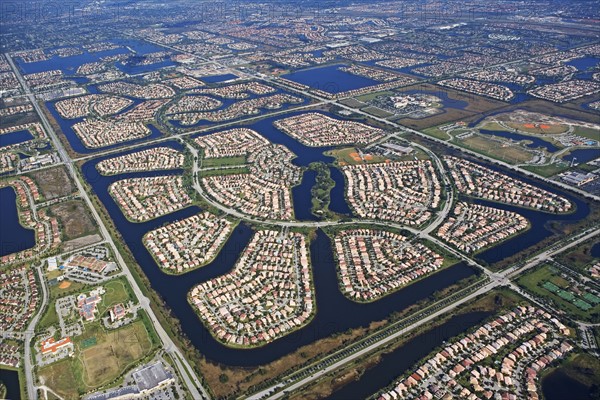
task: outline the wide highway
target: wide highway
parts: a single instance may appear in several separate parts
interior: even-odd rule
[[[210,399],[210,395],[193,371],[192,367],[158,321],[154,312],[150,306],[150,301],[143,293],[130,271],[121,254],[118,250],[111,236],[88,195],[74,167],[71,159],[48,120],[11,57],[6,53],[6,58],[18,79],[26,95],[35,109],[46,132],[50,138],[62,161],[67,167],[69,174],[77,186],[80,195],[85,201],[100,229],[102,235],[111,247],[117,262],[126,277],[142,307],[148,315],[162,343],[163,349],[171,355],[184,382],[193,399]],[[29,399],[38,399],[31,364],[31,356],[26,349],[25,370]],[[34,330],[37,318],[33,319],[28,331]],[[44,302],[48,300],[48,293],[43,290]]]

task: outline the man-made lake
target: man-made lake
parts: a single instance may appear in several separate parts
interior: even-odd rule
[[[115,49],[96,52],[89,52],[82,49],[82,54],[65,57],[61,57],[56,55],[46,60],[42,61],[27,63],[23,62],[19,57],[14,60],[24,74],[28,74],[52,70],[61,70],[67,76],[74,75],[79,67],[83,64],[100,61],[101,58],[113,55],[122,54],[133,54],[126,48],[128,47],[138,55],[144,55],[150,53],[164,51],[164,48],[148,43],[137,40],[127,39],[113,39],[113,43],[123,46]]]
[[[201,77],[200,80],[206,83],[217,83],[235,79],[239,77],[238,76],[228,73],[230,74],[213,75],[211,76]]]
[[[346,184],[344,176],[342,172],[337,168],[331,165],[330,170],[330,177],[335,181],[335,186],[331,189],[330,193],[330,197],[331,201],[329,207],[331,211],[341,214],[345,214],[351,217],[353,214],[345,198]]]
[[[302,221],[308,221],[306,220],[315,221],[320,219],[311,212],[312,202],[311,190],[316,182],[317,172],[313,170],[308,170],[304,172],[302,179],[301,184],[292,188],[292,194],[295,218]]]
[[[188,125],[180,123],[180,121],[171,119],[169,121],[174,127],[184,129],[206,127],[218,124],[234,122],[243,118],[256,117],[267,112],[280,111],[286,110],[290,108],[304,105],[308,103],[308,98],[298,94],[293,94],[293,96],[303,100],[302,102],[293,104],[289,103],[281,104],[281,107],[274,110],[270,110],[266,108],[258,108],[258,113],[251,115],[243,115],[230,119],[216,122],[203,119],[194,124]],[[204,94],[200,94],[203,96],[211,97],[219,101],[223,104],[214,110],[210,110],[213,112],[226,109],[232,105],[240,101],[241,100],[223,98],[216,96],[212,96]],[[241,101],[246,101],[266,96],[261,96],[251,93],[249,93],[247,98],[245,98]],[[277,94],[291,94],[283,90],[278,89],[274,92],[267,95],[270,96]],[[206,78],[200,78],[203,80]]]
[[[338,68],[345,66],[341,64],[337,64],[324,67],[320,67],[296,71],[292,73],[283,75],[282,77],[304,85],[331,93],[338,93],[361,88],[378,84],[380,82],[361,76],[357,76],[347,72],[342,71]]]
[[[184,331],[193,343],[210,359],[230,365],[256,365],[272,361],[304,345],[337,332],[342,332],[350,328],[368,325],[371,321],[383,319],[393,312],[401,310],[418,301],[426,298],[433,293],[475,273],[473,269],[464,264],[458,264],[373,303],[367,304],[354,303],[342,295],[338,288],[336,270],[329,238],[320,229],[311,245],[311,256],[316,293],[317,314],[308,326],[262,348],[249,350],[238,350],[225,347],[212,338],[187,301],[187,293],[196,284],[224,274],[232,269],[241,252],[251,238],[252,229],[241,223],[234,231],[216,260],[204,267],[180,276],[166,275],[161,271],[143,245],[141,239],[146,232],[167,222],[187,217],[200,211],[199,207],[191,207],[145,223],[138,224],[127,221],[107,191],[109,183],[126,177],[166,175],[174,172],[157,172],[137,174],[125,174],[107,177],[101,176],[95,172],[94,166],[102,157],[84,164],[84,174],[107,209],[131,250],[149,278],[154,289],[158,291],[181,323]],[[169,146],[179,147],[169,141]]]
[[[0,381],[5,385],[7,390],[6,395],[6,399],[11,400],[20,400],[21,398],[19,379],[18,372],[13,370],[4,369],[0,369]]]
[[[11,133],[0,134],[0,148],[25,142],[34,138],[30,131],[26,130],[19,130],[21,131],[9,132]]]
[[[583,58],[579,58],[566,62],[567,65],[570,65],[575,67],[580,71],[585,71],[585,70],[593,68],[599,65],[600,65],[600,57],[581,57]]]
[[[600,242],[596,242],[591,248],[591,256],[596,258],[600,258]]]
[[[579,164],[588,162],[600,157],[600,149],[595,148],[593,149],[577,149],[570,151],[568,155],[562,157],[564,161],[570,162],[575,158],[575,163]]]
[[[479,129],[480,133],[486,135],[491,135],[511,139],[515,141],[530,141],[526,146],[533,149],[540,148],[545,148],[548,152],[553,153],[559,150],[559,148],[549,142],[544,140],[537,137],[519,134],[513,132]]]
[[[558,368],[546,376],[542,381],[542,392],[546,400],[592,400],[590,393],[589,388],[566,374],[562,369]]]
[[[16,193],[12,187],[0,188],[0,206],[2,223],[0,223],[0,257],[13,253],[22,251],[31,248],[35,246],[35,234],[34,230],[24,228],[19,221],[18,212],[16,202]]]

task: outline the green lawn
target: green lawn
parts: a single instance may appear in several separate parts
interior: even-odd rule
[[[40,320],[36,327],[39,329],[44,329],[57,324],[59,323],[57,312],[56,314],[56,309],[54,305],[54,302],[51,302],[42,318]]]
[[[598,130],[579,126],[576,126],[574,130],[574,134],[581,136],[595,140],[600,141],[600,134]]]
[[[202,158],[202,167],[216,167],[236,165],[241,165],[246,163],[246,156],[237,156],[233,157],[209,158]]]
[[[231,168],[226,168],[211,170],[203,170],[199,171],[199,176],[203,177],[223,175],[237,174],[241,174],[248,173],[250,172],[249,168],[245,166],[241,167]]]
[[[437,127],[433,127],[422,130],[422,132],[433,137],[444,140],[449,140],[448,134]]]
[[[557,163],[546,166],[526,166],[522,168],[524,169],[544,177],[550,177],[555,175],[561,172],[563,172],[569,169],[569,166],[565,164],[555,164]]]
[[[507,128],[506,128],[498,123],[493,121],[492,122],[488,122],[480,126],[477,127],[480,129],[481,129],[493,131],[507,131]]]
[[[98,305],[99,316],[103,316],[107,310],[117,304],[122,303],[125,305],[134,298],[130,294],[133,292],[129,284],[124,277],[120,277],[120,278],[112,280],[102,285],[107,292],[102,297],[102,301]]]
[[[359,101],[366,103],[370,101],[379,96],[391,96],[395,94],[394,92],[388,91],[382,91],[384,92],[379,92],[367,94],[355,98]]]
[[[568,285],[568,283],[554,272],[552,266],[544,265],[520,277],[517,281],[519,285],[537,296],[550,300],[559,308],[578,320],[585,321],[596,321],[600,312],[600,305],[597,304],[590,307],[585,304],[591,304],[573,292]]]
[[[55,299],[61,297],[67,296],[67,295],[79,293],[85,290],[87,285],[79,282],[69,281],[71,283],[69,287],[65,288],[64,289],[60,288],[60,283],[56,285],[50,287],[50,296]]]

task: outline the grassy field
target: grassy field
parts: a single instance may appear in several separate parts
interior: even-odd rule
[[[379,92],[366,94],[355,98],[357,99],[355,100],[361,101],[359,102],[367,103],[372,100],[379,96],[390,96],[396,94],[393,92],[389,91],[385,91],[383,92]]]
[[[244,167],[226,168],[222,168],[211,170],[203,170],[199,171],[199,176],[204,177],[212,176],[221,175],[240,174],[249,173],[250,171],[248,167],[242,166]]]
[[[532,154],[530,153],[519,145],[511,145],[501,146],[498,141],[477,135],[473,135],[460,141],[459,144],[469,149],[476,151],[493,158],[499,159],[512,164],[518,164],[526,162],[532,159]]]
[[[76,399],[80,399],[78,388],[75,382],[77,382],[72,366],[73,361],[70,359],[65,359],[40,369],[38,374],[41,382],[52,389],[66,400]]]
[[[339,103],[346,105],[350,107],[359,108],[363,107],[367,105],[366,103],[360,101],[353,98],[347,98],[349,99],[345,99],[339,100]]]
[[[349,147],[351,148],[346,148],[335,150],[330,151],[329,154],[336,158],[336,162],[340,165],[354,165],[366,163],[368,164],[373,163],[380,163],[385,161],[387,159],[385,157],[377,155],[371,155],[367,153],[363,154],[365,155],[364,161],[359,158],[357,148]]]
[[[395,115],[387,111],[381,109],[377,107],[373,107],[372,106],[362,109],[362,111],[363,111],[380,118],[385,118]]]
[[[106,332],[101,329],[91,334],[96,335],[96,344],[80,352],[78,359],[82,367],[82,384],[84,388],[89,389],[97,387],[110,382],[118,377],[138,360],[151,352],[152,345],[145,327],[142,321],[137,321],[127,326],[115,331]],[[82,344],[78,339],[77,343]]]
[[[127,305],[128,302],[133,299],[130,294],[133,292],[129,284],[124,277],[119,277],[121,278],[111,280],[103,285],[106,292],[102,297],[102,301],[98,305],[99,315],[103,315],[110,308],[120,303]]]
[[[587,311],[584,311],[577,307],[571,302],[562,298],[554,293],[541,286],[543,283],[548,281],[568,291],[573,292],[569,290],[570,284],[555,273],[551,267],[544,265],[520,277],[517,282],[521,286],[530,292],[535,294],[543,298],[550,300],[559,308],[578,320],[585,321],[590,321],[591,314],[600,312],[600,304]]]
[[[150,334],[142,320],[138,320],[128,325],[115,331],[107,331],[97,322],[87,325],[84,334],[74,338],[76,358],[62,360],[40,369],[39,374],[40,378],[44,383],[66,399],[75,399],[80,398],[80,394],[99,387],[121,377],[124,373],[136,363],[151,353],[153,346]]]
[[[246,163],[246,158],[243,156],[238,156],[236,157],[232,157],[210,158],[203,158],[201,165],[206,168],[211,167],[216,167],[236,165],[241,165]]]
[[[491,122],[487,122],[481,125],[482,126],[477,126],[477,128],[486,130],[495,131],[506,131],[506,128],[496,122],[492,121]]]
[[[559,134],[567,132],[569,128],[567,125],[559,124],[546,124],[528,123],[506,122],[506,124],[512,128],[524,133],[529,133],[541,135],[546,134]]]
[[[568,165],[562,164],[555,164],[557,163],[545,166],[524,166],[523,168],[536,174],[540,175],[544,177],[550,177],[569,169]]]
[[[70,281],[70,286],[63,288],[60,287],[60,283],[56,285],[50,287],[50,294],[51,298],[55,299],[61,297],[71,294],[75,294],[85,290],[87,285],[79,282]]]
[[[444,140],[448,140],[450,139],[448,135],[445,131],[440,130],[439,127],[435,126],[437,127],[431,127],[423,130],[422,132],[433,137]]]
[[[59,321],[58,318],[54,304],[50,304],[47,309],[45,313],[37,325],[37,328],[42,329],[44,329],[54,325],[57,325]]]
[[[574,131],[575,134],[578,135],[595,140],[600,141],[600,133],[598,130],[584,127],[576,127]]]

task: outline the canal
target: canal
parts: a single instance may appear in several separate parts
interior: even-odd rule
[[[452,266],[373,303],[359,304],[351,301],[342,295],[338,287],[337,275],[330,240],[323,231],[318,230],[310,246],[312,266],[316,295],[317,312],[314,318],[306,327],[260,348],[246,350],[232,349],[222,345],[213,338],[201,322],[187,301],[187,294],[194,285],[227,273],[232,269],[238,257],[252,236],[252,228],[242,223],[236,228],[217,258],[208,265],[180,276],[165,275],[142,244],[142,236],[148,231],[169,222],[190,216],[201,211],[198,207],[190,207],[148,222],[138,224],[127,221],[107,191],[108,186],[113,182],[127,177],[181,174],[181,171],[157,172],[117,175],[108,177],[100,176],[95,170],[95,164],[105,158],[97,158],[84,164],[83,169],[85,176],[108,211],[135,257],[149,279],[152,286],[163,298],[175,317],[180,320],[183,331],[196,347],[211,360],[233,366],[253,366],[271,362],[303,346],[336,333],[367,325],[372,321],[383,320],[391,314],[429,297],[434,293],[476,273],[472,268],[462,263]],[[490,262],[498,261],[515,253],[515,246],[527,247],[550,235],[549,221],[556,220],[576,222],[585,217],[589,211],[584,202],[561,192],[576,204],[575,213],[560,216],[493,203],[493,207],[518,211],[529,219],[533,225],[529,231],[479,255],[480,259]],[[272,123],[275,118],[267,118],[252,124],[244,126],[255,130],[273,142],[287,147],[297,155],[292,163],[304,167],[315,160],[330,164],[334,159],[322,153],[331,148],[314,148],[303,145],[273,127]],[[343,190],[339,190],[331,199],[332,210],[342,210],[347,206]],[[310,219],[309,201],[307,196],[303,201],[298,201],[302,209],[295,208],[296,213]],[[313,178],[304,176],[307,183],[302,192],[308,192]],[[344,181],[340,172],[337,178],[332,174],[337,186]],[[555,188],[533,182],[544,189],[556,192]],[[168,142],[160,144],[178,147],[178,143]],[[513,176],[510,172],[501,171]]]
[[[410,368],[438,347],[443,345],[446,341],[475,327],[492,314],[487,312],[472,312],[456,316],[442,324],[417,336],[390,353],[383,354],[379,363],[375,366],[367,370],[356,380],[346,385],[341,389],[331,394],[327,399],[334,400],[364,399],[389,385]]]

